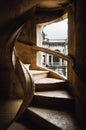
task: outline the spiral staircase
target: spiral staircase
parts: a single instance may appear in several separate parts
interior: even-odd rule
[[[81,0],[77,1],[69,0],[23,0],[0,0],[0,17],[1,15],[0,22],[0,130],[49,130],[80,130],[80,127],[86,128],[86,119],[85,121],[86,113],[86,105],[85,101],[86,93],[86,84],[85,79],[86,75],[85,71],[86,69],[84,61],[86,63],[84,56],[85,49],[86,43],[85,45],[86,39],[85,34],[81,33],[86,30],[86,25],[84,21],[86,21],[84,14],[83,8],[85,4]],[[69,62],[69,80],[56,76],[57,74],[53,77],[50,76],[49,71],[45,71],[41,69],[29,70],[24,65],[17,56],[15,48],[14,48],[16,41],[23,42],[23,44],[27,44],[29,46],[29,53],[35,57],[37,51],[49,52],[49,53],[64,59]],[[63,19],[67,16],[67,12],[69,16],[69,30],[68,34],[69,38],[69,56],[64,56],[63,54],[57,53],[41,47],[37,47],[36,42],[36,25],[49,22],[55,20],[59,21]],[[74,94],[70,89],[70,85],[74,87]],[[78,117],[80,123],[80,126],[76,118]],[[33,58],[29,60],[33,63]],[[34,67],[34,64],[31,64],[32,68]],[[70,49],[74,46],[74,50]],[[82,47],[81,42],[83,45]]]
[[[48,77],[48,71],[33,70],[29,70],[29,71],[32,75],[35,85],[35,90],[33,98],[30,104],[24,111],[21,115],[21,116],[11,123],[7,130],[39,130],[43,129],[48,130],[46,129],[55,130],[78,130],[80,129],[75,114],[75,101],[74,97],[68,90],[68,82],[64,80],[57,79]]]

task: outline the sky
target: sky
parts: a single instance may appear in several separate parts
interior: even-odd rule
[[[45,26],[43,30],[46,35],[47,33],[47,38],[52,39],[67,39],[68,35],[67,37],[68,33],[68,21],[67,23],[68,19],[65,19],[63,20],[59,22],[57,22],[46,26],[46,28]]]

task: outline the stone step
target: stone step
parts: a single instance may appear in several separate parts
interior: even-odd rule
[[[42,78],[44,78],[48,76],[49,71],[36,70],[29,70],[32,75],[32,76],[34,80],[34,81],[38,80]]]
[[[68,83],[66,80],[62,80],[53,78],[45,77],[47,78],[43,78],[36,80],[35,81],[35,91],[45,91],[52,90],[65,89],[63,88],[67,89]]]
[[[34,97],[31,104],[33,106],[41,107],[45,108],[58,109],[68,111],[75,111],[75,101],[73,96],[66,90],[55,90],[51,91],[47,91],[35,92]]]
[[[28,118],[32,122],[40,127],[40,130],[79,130],[79,126],[76,119],[74,114],[72,113],[65,112],[60,110],[54,110],[42,108],[32,107],[28,107],[28,108],[24,114],[27,118],[28,121]]]

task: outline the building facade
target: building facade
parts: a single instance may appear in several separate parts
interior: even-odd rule
[[[67,68],[66,70],[67,66],[67,62],[64,60],[60,58],[53,56],[53,55],[42,52],[42,64],[44,67],[48,67],[48,68],[53,70],[59,73],[60,74],[65,75],[63,76],[67,76],[67,71],[66,73]],[[68,54],[68,50],[67,52],[68,48],[68,44],[67,39],[51,39],[45,38],[44,40],[43,38],[42,46],[45,48],[55,51],[62,53],[66,55]]]

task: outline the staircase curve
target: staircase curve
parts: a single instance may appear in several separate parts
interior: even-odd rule
[[[14,47],[15,41],[20,30],[19,28],[18,30],[13,33],[6,35],[5,34],[2,38],[3,41],[1,42],[2,50],[1,52],[0,50],[1,55],[0,66],[0,73],[1,81],[0,79],[1,84],[0,91],[0,121],[1,121],[0,125],[0,129],[2,130],[6,129],[9,125],[21,115],[30,103],[33,97],[34,91],[34,83],[30,74],[24,66],[19,60],[14,52]]]

